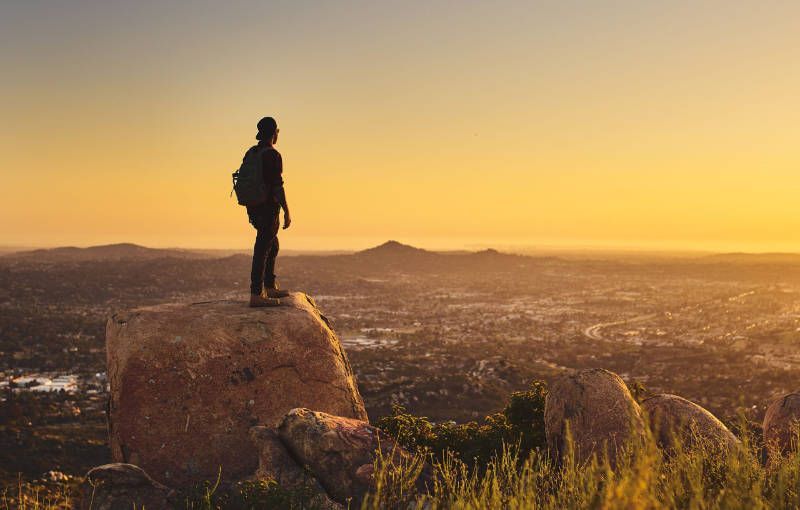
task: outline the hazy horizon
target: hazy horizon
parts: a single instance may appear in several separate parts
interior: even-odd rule
[[[472,239],[449,239],[403,238],[391,237],[385,238],[373,237],[321,242],[317,239],[302,241],[284,249],[287,254],[294,252],[306,253],[353,252],[375,247],[391,241],[423,249],[435,251],[471,251],[494,249],[504,252],[525,254],[542,253],[559,253],[570,254],[591,253],[656,255],[660,254],[680,256],[724,254],[800,254],[800,250],[793,250],[789,247],[784,250],[751,250],[738,246],[721,246],[705,249],[680,248],[661,244],[641,245],[621,243],[596,244],[582,243],[578,241],[571,243],[526,243],[498,240],[491,242]],[[248,244],[236,246],[206,246],[167,244],[150,244],[138,242],[134,240],[121,240],[107,243],[76,243],[25,245],[0,244],[0,252],[9,252],[70,247],[83,248],[120,244],[131,244],[154,249],[165,249],[209,251],[239,251],[249,253],[253,247]]]

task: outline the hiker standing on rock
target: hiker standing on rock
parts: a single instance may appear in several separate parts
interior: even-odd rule
[[[249,220],[257,232],[253,253],[249,305],[255,307],[279,306],[281,297],[287,297],[290,293],[279,289],[275,274],[275,262],[280,247],[277,236],[280,226],[279,212],[282,207],[284,212],[284,230],[290,226],[291,218],[283,185],[282,172],[282,159],[280,153],[274,148],[279,132],[276,121],[271,117],[264,117],[257,124],[258,132],[256,136],[258,143],[246,151],[241,167],[233,174],[234,188],[239,204],[246,206]]]

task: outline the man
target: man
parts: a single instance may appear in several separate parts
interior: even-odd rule
[[[257,231],[251,268],[250,307],[280,306],[280,298],[287,297],[289,293],[279,289],[275,274],[275,262],[279,250],[278,233],[280,225],[279,215],[281,207],[284,212],[284,230],[290,226],[291,218],[283,186],[282,171],[282,159],[280,153],[274,148],[279,132],[276,121],[271,117],[264,117],[257,124],[258,132],[256,136],[258,144],[251,148],[245,156],[246,159],[251,151],[256,151],[256,155],[260,153],[262,162],[263,178],[267,194],[267,200],[259,205],[247,206],[249,221]]]

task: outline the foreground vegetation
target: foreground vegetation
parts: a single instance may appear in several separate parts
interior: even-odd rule
[[[529,391],[514,393],[503,411],[486,418],[483,424],[434,424],[396,408],[393,416],[382,419],[379,424],[405,447],[415,452],[416,457],[403,466],[392,466],[379,458],[376,463],[376,490],[364,501],[363,509],[399,508],[454,509],[636,509],[665,508],[701,510],[710,509],[800,509],[800,452],[775,458],[768,468],[764,463],[765,455],[760,426],[750,423],[741,415],[731,427],[742,441],[741,447],[730,451],[696,437],[691,447],[678,445],[674,450],[664,452],[657,445],[653,435],[648,435],[642,443],[632,444],[613,468],[605,456],[599,455],[587,463],[577,464],[569,446],[563,462],[556,462],[548,456],[545,443],[543,415],[547,389],[543,383],[534,382]],[[433,467],[425,492],[414,491],[414,480],[419,477],[423,460]],[[631,388],[638,401],[647,392],[639,384]]]
[[[690,449],[682,449],[666,454],[659,450],[651,437],[642,444],[635,445],[614,470],[603,457],[579,466],[569,454],[559,467],[541,451],[534,450],[526,457],[520,456],[517,447],[506,447],[486,465],[471,467],[451,454],[433,461],[433,474],[427,494],[413,494],[411,481],[419,472],[419,465],[413,461],[399,469],[378,461],[377,488],[362,507],[369,509],[414,507],[436,509],[605,509],[609,508],[632,509],[666,508],[687,509],[800,509],[800,454],[791,454],[765,469],[757,458],[760,450],[751,438],[745,438],[742,448],[727,452],[703,442]]]
[[[765,468],[758,429],[745,423],[743,417],[736,429],[742,442],[741,448],[725,451],[712,444],[699,441],[690,448],[679,446],[671,452],[660,451],[653,437],[631,447],[613,469],[603,455],[579,465],[569,451],[561,463],[555,463],[546,453],[542,419],[547,388],[543,383],[534,383],[528,391],[513,394],[502,412],[489,416],[480,424],[434,423],[396,408],[394,414],[379,421],[380,426],[415,454],[399,466],[390,464],[383,457],[376,460],[376,488],[360,506],[363,510],[420,508],[431,509],[646,509],[667,508],[699,510],[712,509],[800,509],[800,454],[794,453],[776,460]],[[269,481],[242,483],[226,487],[208,484],[182,496],[178,507],[188,509],[310,509],[316,507],[313,492],[306,488],[286,490]],[[34,487],[21,484],[3,498],[0,509],[23,508],[32,510],[66,508],[69,503],[69,487],[46,495],[35,493]],[[426,488],[419,491],[420,480]]]

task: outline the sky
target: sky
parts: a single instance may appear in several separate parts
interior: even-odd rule
[[[45,246],[130,242],[159,247],[246,248],[254,235],[243,209],[229,196],[231,175],[254,140],[256,121],[267,114],[276,117],[293,226],[281,234],[281,247],[300,249],[359,249],[393,238],[433,249],[472,246],[577,246],[736,251],[800,251],[800,3],[792,1],[408,1],[236,1],[7,0],[0,3],[0,245]]]

